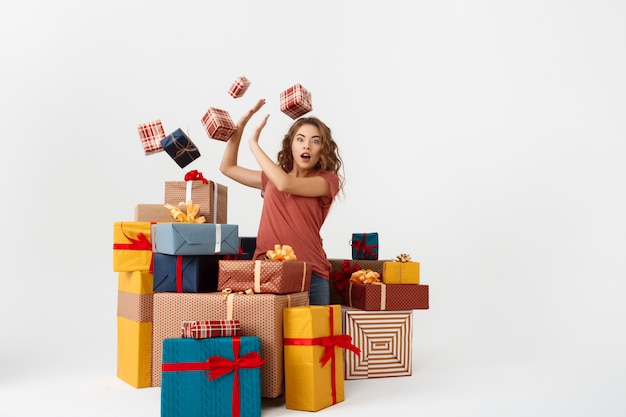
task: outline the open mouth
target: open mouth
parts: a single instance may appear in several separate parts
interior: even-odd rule
[[[304,154],[301,154],[301,158],[304,162],[308,162],[311,158],[310,154],[306,153],[302,153]]]

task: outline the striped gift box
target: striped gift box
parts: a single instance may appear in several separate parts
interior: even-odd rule
[[[312,96],[310,92],[300,84],[296,84],[280,93],[280,110],[293,119],[295,119],[311,111],[312,111]]]
[[[160,152],[164,150],[160,142],[165,138],[165,133],[162,124],[160,120],[155,120],[148,123],[140,124],[138,126],[138,130],[142,145],[146,155],[149,155]]]
[[[351,336],[353,344],[360,349],[360,354],[344,355],[344,380],[404,376],[412,376],[412,310],[398,311],[367,311],[342,305],[342,314],[344,334]]]
[[[210,107],[201,119],[202,124],[210,138],[226,142],[230,139],[237,130],[236,126],[233,121],[230,115],[226,110]]]
[[[181,337],[186,338],[203,339],[217,337],[232,337],[240,335],[240,320],[197,320],[195,321],[183,321],[181,324]]]
[[[236,98],[242,97],[244,95],[251,83],[245,76],[241,76],[236,79],[230,88],[228,92],[231,97]]]

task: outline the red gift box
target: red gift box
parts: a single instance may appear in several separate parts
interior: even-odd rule
[[[160,120],[156,120],[148,123],[138,125],[139,134],[145,154],[149,155],[160,152],[164,150],[160,142],[166,137],[162,124]]]
[[[300,261],[291,261],[287,262],[264,260],[219,260],[218,279],[217,291],[228,289],[235,291],[245,291],[250,289],[257,293],[264,293],[285,294],[310,291],[310,286],[312,270],[308,263]]]
[[[229,113],[224,110],[210,107],[202,118],[201,121],[209,137],[213,139],[227,142],[237,129]]]
[[[312,98],[311,93],[300,84],[295,84],[295,85],[282,92],[280,96],[280,110],[292,118],[295,119],[311,111],[312,111]]]
[[[232,337],[240,335],[240,320],[197,320],[195,321],[183,321],[181,324],[181,337],[188,338],[200,339],[218,337]]]
[[[251,83],[245,76],[241,76],[236,79],[230,88],[228,92],[230,96],[234,98],[238,98],[243,96],[247,90]]]
[[[382,310],[400,310],[429,309],[429,286],[421,284],[365,284],[350,282],[347,288],[346,301],[345,305],[369,311]]]

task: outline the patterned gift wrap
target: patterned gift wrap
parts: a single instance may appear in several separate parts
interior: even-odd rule
[[[137,204],[135,207],[134,217],[134,221],[141,222],[175,222],[176,220],[171,216],[170,211],[166,208],[164,204]]]
[[[232,293],[228,294],[217,292],[213,293],[155,293],[152,340],[152,373],[151,382],[153,387],[161,386],[161,360],[163,339],[180,337],[181,322],[193,320],[240,320],[242,336],[259,336],[261,343],[261,356],[268,360],[261,368],[261,396],[267,398],[275,398],[284,393],[283,338],[283,309],[292,306],[308,305],[308,292],[290,294],[286,295],[262,294],[249,295]]]
[[[177,207],[180,202],[185,202],[191,200],[194,204],[198,204],[200,207],[197,217],[204,216],[207,223],[227,224],[227,194],[228,190],[226,186],[209,180],[205,179],[201,180],[177,181],[165,181],[164,186],[164,203]]]
[[[351,344],[350,337],[343,334],[342,327],[341,308],[338,304],[327,306],[298,306],[284,309],[284,342],[285,380],[285,404],[287,409],[307,411],[317,411],[344,401],[343,349],[350,349],[347,355],[358,353],[358,349]]]
[[[330,258],[331,270],[329,286],[330,298],[330,304],[346,304],[345,297],[347,294],[347,287],[352,273],[362,269],[369,269],[382,275],[384,262],[391,260],[354,260],[335,258]]]
[[[280,93],[280,110],[293,119],[295,119],[311,111],[312,111],[312,94],[300,84],[296,84]]]
[[[244,75],[235,79],[228,92],[231,97],[236,98],[242,97],[248,89],[251,83]]]
[[[217,255],[238,254],[238,225],[228,224],[193,223],[158,223],[153,225],[151,232],[152,238],[152,252],[173,255]]]
[[[386,284],[420,284],[420,266],[419,262],[407,262],[392,261],[383,263],[382,281]]]
[[[179,128],[166,137],[160,142],[165,151],[182,169],[195,160],[199,158],[201,155],[197,147],[187,135]]]
[[[381,310],[402,310],[425,309],[429,309],[429,286],[421,284],[364,284],[349,282],[347,289],[347,299],[346,305],[364,310],[372,311]]]
[[[236,133],[237,129],[230,115],[226,110],[210,107],[201,119],[202,124],[209,137],[213,139],[226,142]]]
[[[151,387],[151,340],[153,308],[152,297],[152,274],[141,272],[119,272],[118,278],[117,325],[117,377],[136,388]]]
[[[346,306],[342,306],[342,318],[344,334],[351,336],[352,343],[360,349],[360,353],[356,355],[346,355],[344,359],[345,380],[404,376],[412,376],[412,336],[413,332],[412,315],[412,310],[398,311],[367,311]]]
[[[183,321],[181,324],[181,337],[186,338],[191,338],[200,339],[216,337],[228,337],[239,336],[241,326],[239,320],[197,320],[193,321]]]
[[[166,137],[162,124],[160,120],[156,120],[148,123],[139,124],[138,127],[139,136],[146,156],[161,152],[164,150],[160,142]]]
[[[115,222],[113,226],[113,271],[118,272],[132,272],[136,271],[147,272],[152,272],[153,268],[153,256],[151,238],[151,225],[157,223],[149,222]]]
[[[265,293],[284,294],[309,291],[312,271],[310,265],[301,261],[289,261],[291,262],[256,260],[220,260],[218,270],[218,281],[217,290],[221,291],[227,289],[234,291],[245,291],[251,289],[256,293]]]
[[[260,348],[259,338],[254,336],[243,337],[232,337],[195,340],[182,338],[168,338],[163,341],[162,385],[161,390],[161,417],[261,417],[260,368],[264,361],[259,354]]]
[[[153,292],[215,292],[217,288],[219,259],[221,259],[222,255],[171,255],[158,253],[154,253],[154,269]]]
[[[351,242],[352,250],[352,259],[357,260],[378,260],[378,252],[379,246],[378,233],[353,233]]]

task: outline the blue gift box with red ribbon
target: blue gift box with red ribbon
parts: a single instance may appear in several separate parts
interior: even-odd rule
[[[217,291],[219,261],[226,255],[174,255],[154,253],[153,292],[203,293]]]
[[[352,260],[378,260],[379,244],[378,233],[374,232],[372,233],[353,233],[351,242],[352,250]]]

